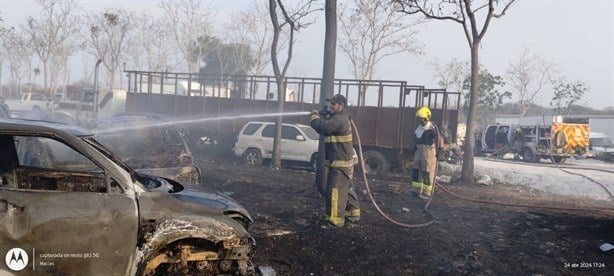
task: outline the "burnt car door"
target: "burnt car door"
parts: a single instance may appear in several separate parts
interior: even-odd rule
[[[484,139],[482,139],[482,149],[487,152],[492,151],[495,149],[495,138],[497,131],[498,125],[489,125],[486,130],[484,134]]]
[[[125,193],[105,168],[67,144],[52,137],[9,135],[0,135],[0,146],[3,152],[0,163],[0,255],[17,252],[23,254],[19,264],[25,262],[28,266],[20,267],[24,275],[38,274],[97,275],[124,275],[129,271],[135,257],[137,238],[138,211],[134,194]],[[14,247],[22,250],[8,252]]]

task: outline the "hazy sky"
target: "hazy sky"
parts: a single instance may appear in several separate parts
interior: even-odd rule
[[[559,65],[563,76],[569,81],[583,81],[588,85],[589,91],[582,100],[589,106],[598,109],[614,105],[614,0],[561,1],[539,0],[519,0],[503,17],[492,21],[484,39],[482,45],[480,62],[494,75],[500,75],[505,79],[506,70],[510,62],[517,60],[525,46],[530,47],[531,51]],[[406,54],[385,59],[377,68],[376,77],[380,79],[409,81],[407,83],[436,88],[429,64],[436,60],[444,64],[455,58],[469,61],[469,49],[460,25],[449,21],[430,21],[418,37],[425,46],[425,54],[420,56]],[[321,77],[324,33],[324,13],[320,12],[316,17],[316,23],[298,34],[298,43],[288,76]],[[5,21],[5,25],[14,26],[24,23],[26,15],[31,14],[36,10],[36,5],[30,0],[0,0],[0,15]],[[132,8],[155,9],[159,1],[139,1],[135,0],[113,1],[98,1],[81,1],[81,6],[87,9],[123,6]],[[219,10],[218,17],[249,6],[249,0],[217,0],[208,2]],[[350,77],[350,68],[346,58],[339,53],[337,58],[336,77]],[[544,106],[548,106],[553,93],[548,86],[538,98],[536,103]],[[345,0],[338,0],[338,3],[349,2]]]

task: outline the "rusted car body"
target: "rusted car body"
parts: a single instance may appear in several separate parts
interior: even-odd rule
[[[195,187],[186,188],[177,181],[138,173],[96,141],[90,133],[67,125],[19,120],[0,120],[0,214],[0,257],[9,256],[17,248],[27,255],[9,260],[27,263],[18,271],[13,267],[3,271],[20,275],[121,275],[214,274],[251,275],[256,272],[249,259],[255,242],[246,229],[252,219],[248,212],[235,201],[225,196]]]
[[[201,170],[195,165],[192,154],[179,128],[168,122],[158,115],[148,114],[123,114],[98,120],[94,129],[95,139],[109,149],[127,163],[132,168],[143,173],[174,179],[188,184],[201,185]]]

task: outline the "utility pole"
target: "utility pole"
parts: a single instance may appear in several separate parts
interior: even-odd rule
[[[98,85],[99,67],[102,62],[102,59],[100,59],[96,62],[95,69],[94,89],[94,96],[93,109],[94,107],[93,113],[93,117],[96,122],[98,119],[98,110],[99,90]],[[82,98],[84,93],[85,92],[82,92]]]

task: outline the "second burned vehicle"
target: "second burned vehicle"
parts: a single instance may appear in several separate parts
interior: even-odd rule
[[[192,154],[185,141],[181,129],[167,122],[158,115],[144,114],[124,114],[99,120],[94,130],[96,139],[136,170],[140,172],[178,180],[188,184],[201,185],[201,172],[194,162]]]
[[[538,162],[542,159],[549,159],[556,163],[563,163],[568,157],[587,156],[589,145],[589,124],[587,118],[581,118],[558,116],[531,116],[523,117],[504,116],[497,118],[496,125],[488,125],[480,139],[475,141],[481,144],[481,152],[499,155],[512,152],[527,162]]]

